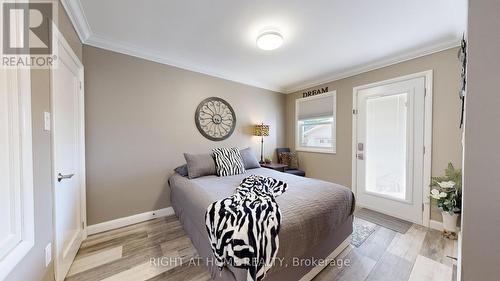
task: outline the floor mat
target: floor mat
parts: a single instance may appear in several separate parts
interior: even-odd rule
[[[376,226],[376,224],[355,217],[354,219],[353,226],[353,230],[351,244],[355,246],[355,247],[359,247],[375,230]]]
[[[410,222],[384,214],[364,208],[362,208],[355,211],[355,216],[362,219],[379,225],[389,229],[393,230],[402,234],[405,234],[412,225],[412,223]]]

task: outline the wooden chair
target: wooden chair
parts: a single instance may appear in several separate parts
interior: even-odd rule
[[[286,169],[285,172],[286,173],[294,174],[295,175],[305,177],[305,171],[297,169]],[[278,158],[278,163],[282,165],[281,160],[279,156],[280,153],[286,152],[290,152],[290,149],[288,148],[277,148],[276,150]]]

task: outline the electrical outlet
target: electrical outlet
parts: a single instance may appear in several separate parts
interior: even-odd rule
[[[52,259],[52,253],[51,255],[52,247],[50,242],[45,248],[45,264],[47,268],[50,263]]]
[[[51,129],[51,114],[48,112],[44,112],[44,130],[46,131],[50,131]]]

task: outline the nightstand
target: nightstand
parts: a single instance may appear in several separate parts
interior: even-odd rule
[[[285,172],[285,171],[288,166],[283,164],[273,163],[268,164],[264,163],[260,165],[262,167],[275,170],[281,172]]]

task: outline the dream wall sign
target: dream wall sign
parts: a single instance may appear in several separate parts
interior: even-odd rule
[[[323,87],[325,88],[316,89],[305,92],[303,92],[303,98],[308,97],[328,92],[328,87]]]

